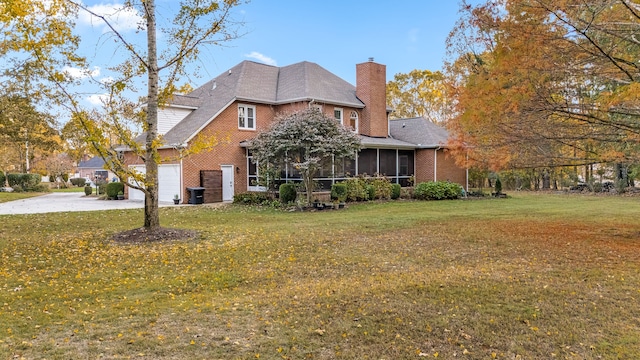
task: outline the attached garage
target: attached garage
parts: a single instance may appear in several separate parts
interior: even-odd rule
[[[182,199],[181,172],[181,168],[179,164],[161,164],[158,168],[158,182],[159,202],[173,202],[174,197],[177,193]],[[144,200],[144,193],[139,190],[129,188],[129,200]],[[138,171],[138,172],[145,173],[146,169],[144,165],[133,165],[129,167]]]

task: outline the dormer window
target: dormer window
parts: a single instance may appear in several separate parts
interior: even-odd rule
[[[255,118],[256,110],[255,106],[248,105],[242,104],[238,104],[238,128],[248,130],[256,130],[256,122]]]
[[[351,111],[350,115],[349,122],[348,126],[352,128],[353,131],[357,133],[358,131],[358,115],[356,111]]]

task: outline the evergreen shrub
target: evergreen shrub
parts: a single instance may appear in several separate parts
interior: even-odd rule
[[[332,185],[331,190],[331,198],[332,200],[336,200],[340,202],[342,202],[346,201],[347,197],[347,185],[343,183],[337,183]]]
[[[106,194],[109,199],[116,199],[119,192],[124,192],[124,184],[121,182],[111,182],[106,185]]]
[[[391,184],[391,199],[395,199],[393,200],[400,198],[401,192],[402,189],[400,184],[394,183],[395,184]]]
[[[425,182],[417,184],[414,190],[414,197],[419,200],[433,200],[456,199],[461,198],[463,188],[458,184],[450,182],[436,181],[438,182]]]
[[[295,201],[297,196],[296,185],[292,183],[284,183],[279,186],[279,192],[280,200],[283,204],[287,204]]]

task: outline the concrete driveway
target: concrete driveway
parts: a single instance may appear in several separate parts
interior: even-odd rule
[[[91,211],[119,209],[143,208],[145,204],[141,201],[119,200],[99,200],[95,197],[87,197],[83,192],[72,192],[70,193],[55,193],[19,200],[2,203],[0,203],[0,215],[23,214],[58,212],[83,211]],[[165,206],[170,204],[164,204]]]

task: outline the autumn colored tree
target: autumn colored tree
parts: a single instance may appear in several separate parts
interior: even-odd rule
[[[454,118],[448,125],[454,139],[451,145],[457,148],[458,157],[494,168],[517,167],[575,166],[604,162],[637,162],[640,143],[640,65],[637,61],[640,55],[640,44],[634,36],[640,29],[640,9],[637,3],[623,0],[594,1],[501,0],[487,2],[476,7],[463,3],[462,17],[448,39],[448,48],[453,58],[446,69],[456,107]]]
[[[44,160],[44,167],[47,172],[47,174],[54,178],[54,181],[58,182],[58,179],[62,180],[61,185],[66,188],[67,187],[65,179],[67,178],[69,174],[74,168],[74,163],[72,159],[66,154],[62,153],[52,154]]]
[[[387,99],[387,105],[394,109],[390,116],[393,118],[400,118],[423,117],[435,123],[440,123],[445,122],[448,114],[446,88],[443,75],[440,71],[432,72],[428,70],[414,70],[407,74],[398,73],[394,76],[394,80],[388,82],[386,87]]]
[[[201,51],[208,46],[221,44],[237,38],[236,23],[231,20],[232,10],[241,0],[184,0],[177,4],[175,14],[161,14],[161,30],[158,30],[158,14],[154,0],[125,1],[119,11],[139,16],[138,30],[145,35],[146,41],[140,44],[136,34],[128,34],[118,29],[110,18],[79,1],[69,0],[54,0],[43,2],[36,0],[15,0],[0,8],[0,22],[13,29],[15,36],[4,43],[0,49],[10,48],[20,52],[20,56],[34,59],[33,64],[48,82],[55,85],[57,98],[82,126],[89,142],[110,168],[121,179],[135,179],[127,185],[145,193],[144,226],[147,230],[160,229],[158,206],[158,178],[159,148],[164,145],[157,129],[158,110],[178,88],[177,84],[185,73],[185,66],[197,59]],[[119,75],[107,81],[95,83],[103,94],[101,113],[82,107],[70,84],[79,80],[62,65],[74,64],[86,76],[91,75],[91,63],[77,54],[78,37],[73,34],[74,22],[80,12],[89,15],[96,21],[105,25],[111,37],[118,45],[117,52],[126,58],[121,64],[112,67]],[[126,166],[111,134],[117,134],[117,143],[130,150],[145,162],[146,174],[135,173]],[[140,82],[145,83],[144,111],[128,97],[137,91]],[[129,124],[136,121],[144,131],[142,144],[133,138]]]
[[[58,141],[59,137],[52,118],[47,114],[37,111],[32,103],[28,99],[18,96],[0,96],[0,140],[8,153],[14,154],[9,157],[12,162],[6,162],[5,166],[25,173],[31,171],[33,156],[38,152],[49,153],[60,148]]]
[[[291,164],[301,173],[308,203],[310,203],[313,189],[313,179],[323,160],[329,158],[353,158],[360,147],[360,139],[353,131],[340,124],[333,118],[326,116],[316,108],[309,109],[279,116],[269,129],[260,133],[251,141],[249,146],[252,151],[254,160],[260,164]]]

